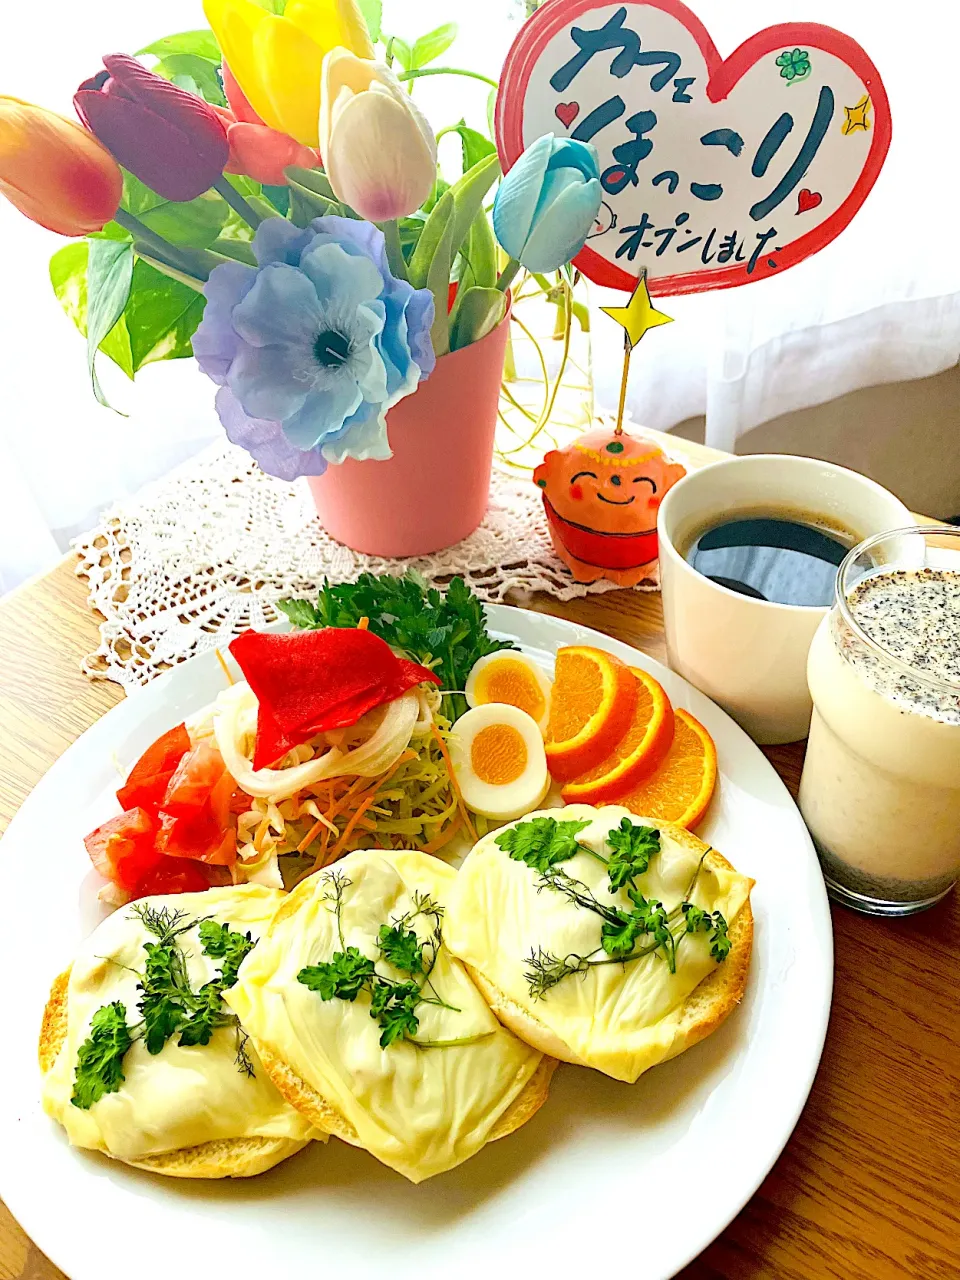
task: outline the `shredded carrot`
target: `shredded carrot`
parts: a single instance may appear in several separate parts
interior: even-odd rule
[[[221,651],[218,647],[215,651],[217,659],[222,669],[229,686],[233,686],[235,681],[223,656]]]
[[[357,625],[357,629],[364,631],[368,629],[369,625],[369,617],[364,616],[359,619]]]
[[[378,793],[403,765],[416,757],[416,750],[406,748],[389,771],[378,777],[372,778],[358,777],[348,784],[345,779],[334,779],[327,782],[327,800],[317,797],[325,806],[325,811],[312,826],[296,848],[297,853],[303,853],[323,831],[325,839],[318,857],[320,866],[325,861],[330,834],[337,836],[337,844],[331,857],[337,856],[336,851],[342,841],[356,829],[374,830],[377,822],[361,817],[375,800]],[[343,836],[339,836],[332,819],[354,809]],[[338,789],[341,793],[334,798]]]
[[[422,851],[429,854],[436,853],[448,843],[460,828],[462,824],[461,816],[458,814],[451,824],[431,841],[422,847]]]
[[[447,747],[435,724],[431,722],[431,732],[438,745],[447,768],[452,788],[456,797],[463,821],[468,834],[475,844],[479,838],[473,826],[459,786],[456,777],[452,761]]]
[[[368,807],[373,803],[373,796],[371,795],[364,799],[348,823],[342,835],[329,854],[322,862],[318,861],[315,870],[329,862],[335,861],[346,851],[346,847],[359,821]]]

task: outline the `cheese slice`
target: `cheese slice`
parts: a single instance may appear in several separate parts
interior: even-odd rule
[[[326,1000],[296,979],[302,968],[325,962],[344,947],[353,947],[377,962],[377,972],[399,981],[408,978],[380,959],[377,940],[380,927],[414,910],[416,893],[428,895],[443,908],[456,879],[456,872],[437,859],[418,852],[358,851],[300,885],[243,968],[241,980],[226,996],[251,1035],[344,1116],[358,1133],[358,1144],[415,1183],[461,1163],[484,1146],[494,1126],[533,1075],[542,1057],[499,1024],[462,966],[442,944],[429,979],[433,990],[452,1009],[421,1003],[416,1010],[420,1023],[413,1043],[405,1038],[381,1049],[379,1024],[371,1017],[369,995],[362,991],[354,1002],[336,998]],[[333,901],[334,877],[344,877],[339,930]],[[435,921],[420,915],[408,925],[426,940]]]
[[[590,954],[600,946],[602,920],[557,891],[539,886],[539,874],[498,847],[495,832],[481,839],[462,865],[449,906],[445,937],[450,951],[560,1038],[581,1062],[629,1083],[668,1055],[676,1037],[682,1004],[698,984],[716,968],[707,934],[687,935],[678,946],[675,974],[659,953],[625,964],[604,964],[565,978],[539,998],[532,998],[526,978],[528,957],[540,949],[560,958]],[[744,876],[704,864],[697,873],[701,850],[665,827],[661,829],[661,849],[636,884],[645,897],[661,900],[668,912],[686,897],[702,909],[722,911],[729,927],[746,901],[753,882]],[[542,813],[558,820],[590,820],[578,840],[605,858],[612,852],[605,838],[625,817],[635,824],[659,826],[618,806],[572,805]],[[625,892],[610,893],[605,866],[589,854],[579,853],[562,864],[563,870],[589,887],[599,901],[630,909],[632,905]]]
[[[67,1037],[43,1083],[42,1100],[46,1113],[63,1125],[72,1144],[131,1161],[216,1140],[260,1136],[300,1141],[321,1136],[278,1093],[249,1044],[247,1050],[255,1072],[253,1079],[236,1067],[237,1039],[234,1028],[218,1028],[207,1046],[180,1047],[174,1035],[158,1055],[150,1056],[140,1040],[126,1053],[123,1064],[124,1080],[118,1092],[106,1095],[86,1111],[71,1105],[79,1046],[86,1040],[93,1015],[100,1007],[118,1000],[126,1007],[128,1025],[138,1022],[138,972],[144,965],[144,943],[157,940],[128,906],[107,918],[83,944],[72,966],[67,995]],[[210,918],[258,938],[286,895],[254,884],[148,899],[151,905],[185,912],[188,918]],[[180,937],[193,990],[217,976],[221,961],[204,956],[195,928]]]

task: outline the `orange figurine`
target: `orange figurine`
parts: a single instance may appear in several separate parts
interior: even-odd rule
[[[550,451],[534,472],[534,482],[540,487],[555,552],[580,583],[591,583],[605,578],[624,588],[633,586],[649,576],[658,557],[657,512],[665,493],[687,473],[682,465],[672,462],[654,442],[607,427],[599,427],[584,434],[566,449]]]

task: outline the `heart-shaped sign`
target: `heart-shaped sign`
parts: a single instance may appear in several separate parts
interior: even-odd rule
[[[782,24],[758,32],[723,61],[700,20],[678,0],[634,0],[620,5],[593,0],[548,0],[522,28],[505,63],[497,109],[498,149],[506,170],[528,145],[547,132],[592,143],[599,151],[605,207],[576,265],[595,282],[632,291],[643,267],[652,293],[677,294],[739,285],[781,272],[825,246],[847,226],[875,183],[890,144],[891,126],[888,100],[877,70],[860,46],[842,33],[818,24]]]

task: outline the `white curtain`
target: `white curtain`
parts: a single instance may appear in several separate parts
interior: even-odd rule
[[[883,73],[892,104],[894,137],[887,163],[871,196],[847,231],[819,255],[778,277],[737,289],[664,303],[678,323],[654,331],[636,352],[630,402],[635,420],[664,430],[698,413],[706,413],[708,442],[732,449],[741,433],[788,410],[816,404],[857,387],[933,374],[954,364],[960,355],[960,251],[956,246],[957,194],[953,52],[960,32],[956,6],[943,0],[917,0],[911,5],[860,0],[692,0],[723,54],[761,26],[797,19],[823,21],[859,39]],[[98,510],[193,454],[219,435],[209,384],[187,360],[148,368],[132,386],[102,358],[103,385],[125,418],[98,406],[89,391],[83,343],[52,297],[45,270],[58,241],[0,201],[3,272],[0,343],[0,593],[56,562],[72,535],[93,524]],[[136,49],[162,35],[203,25],[200,0],[167,0],[159,6],[107,0],[91,5],[55,0],[44,7],[44,24],[55,30],[37,57],[27,55],[37,41],[35,6],[5,6],[0,22],[0,91],[70,112],[72,89],[96,68],[103,52]],[[409,39],[448,19],[460,22],[463,36],[445,60],[495,75],[525,8],[523,0],[385,0],[385,28]],[[440,78],[420,82],[417,93],[437,129],[461,117],[479,126],[487,108],[485,87],[470,80]],[[599,404],[615,403],[621,347],[609,321],[596,316],[594,356]]]

